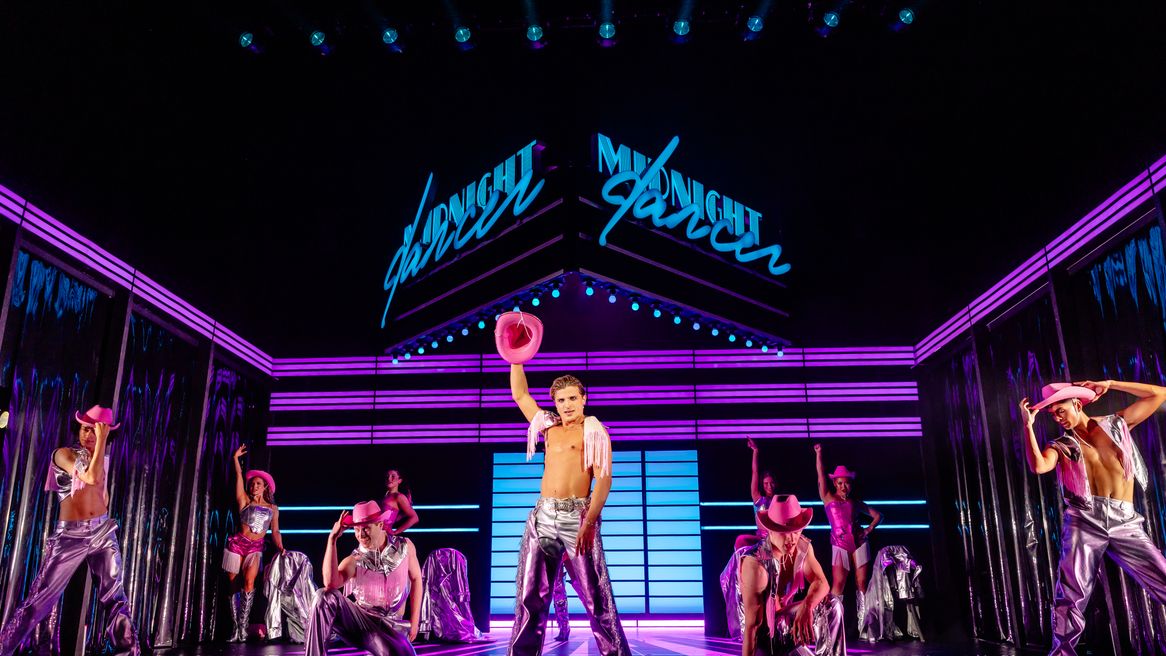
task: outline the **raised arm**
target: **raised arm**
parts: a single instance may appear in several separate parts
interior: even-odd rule
[[[750,492],[752,501],[755,505],[761,499],[762,495],[760,490],[759,469],[759,449],[755,441],[751,437],[747,436],[747,445],[752,451]]]
[[[830,590],[823,571],[811,547],[804,564],[804,574],[806,579],[810,584],[805,597],[795,616],[792,626],[795,642],[802,644],[815,641],[814,628],[814,611],[817,606],[825,597]]]
[[[279,527],[279,511],[278,506],[272,506],[273,514],[271,526],[272,536],[273,541],[277,549],[282,553],[286,551],[283,545]]]
[[[322,572],[324,587],[331,589],[340,589],[353,572],[346,573],[342,568],[338,558],[337,541],[347,528],[342,524],[349,511],[344,511],[332,528],[328,536],[323,563]],[[352,565],[346,557],[344,564],[349,566],[350,571]]]
[[[1029,467],[1032,472],[1038,474],[1043,474],[1053,470],[1056,466],[1059,458],[1059,453],[1051,447],[1041,450],[1033,429],[1035,418],[1039,411],[1031,409],[1028,398],[1023,398],[1019,405],[1023,427],[1025,433],[1024,438],[1027,442],[1026,455]]]
[[[241,444],[234,453],[233,463],[236,481],[236,497],[238,508],[241,511],[248,503],[248,498],[245,487],[246,485],[240,461],[240,458],[247,453],[247,448],[245,444]]]
[[[389,533],[393,535],[399,535],[419,522],[419,518],[416,512],[413,508],[410,498],[404,494],[398,494],[397,499],[398,511],[404,518],[398,526],[389,528]]]
[[[527,421],[532,421],[540,409],[538,405],[529,392],[527,379],[522,364],[511,364],[510,382],[512,397],[522,411]]]
[[[826,503],[830,495],[821,452],[821,444],[815,444],[813,447],[815,452],[818,488],[821,500]]]
[[[407,539],[409,553],[408,574],[410,582],[409,619],[410,626],[409,641],[413,642],[416,638],[419,630],[420,614],[423,594],[423,579],[415,548],[412,542]]]
[[[1166,387],[1149,384],[1109,380],[1097,382],[1091,381],[1078,382],[1073,384],[1089,388],[1100,396],[1111,389],[1127,393],[1138,398],[1135,402],[1117,413],[1121,416],[1131,428],[1151,417],[1166,400]]]
[[[756,649],[757,633],[760,626],[764,609],[763,605],[762,594],[766,584],[764,571],[756,558],[746,557],[741,559],[738,581],[743,603],[743,614],[744,624],[742,638],[742,656],[754,656]]]
[[[109,424],[98,422],[93,427],[96,439],[92,457],[86,472],[80,474],[79,478],[88,485],[102,485],[105,480],[105,462],[107,447],[107,441],[109,433]]]

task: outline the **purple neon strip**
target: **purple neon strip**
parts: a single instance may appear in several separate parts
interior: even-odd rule
[[[275,367],[280,367],[292,365],[315,365],[338,364],[366,364],[371,365],[375,364],[378,358],[375,356],[348,356],[346,357],[329,357],[307,358],[279,358],[274,361]]]
[[[353,440],[339,440],[335,441],[321,440],[268,440],[268,446],[307,446],[368,445],[372,444],[371,439]]]
[[[813,347],[804,349],[801,351],[807,354],[832,353],[879,353],[901,355],[910,354],[912,350],[912,346],[886,346],[878,347],[864,346],[862,347]]]
[[[77,246],[56,236],[47,225],[28,219],[28,213],[22,225],[25,230],[42,238],[62,251],[67,255],[87,266],[91,267],[108,276],[114,283],[129,288],[131,281],[122,279],[122,274],[105,266],[82,248]]]
[[[265,361],[255,353],[255,349],[247,343],[229,335],[222,330],[220,325],[216,324],[212,340],[216,344],[223,346],[237,355],[253,362],[260,363],[262,368],[266,367],[270,371],[270,363]]]
[[[256,359],[263,362],[266,368],[270,370],[272,362],[272,358],[249,342],[220,323],[216,323],[216,336],[229,338],[231,342],[247,352]]]
[[[136,271],[135,276],[135,288],[141,287],[145,287],[150,289],[162,297],[170,300],[175,307],[179,308],[189,317],[193,320],[202,322],[211,327],[215,323],[214,319],[199,310],[142,273]]]
[[[210,321],[205,321],[198,317],[187,313],[184,308],[176,304],[168,297],[161,294],[150,286],[136,285],[132,289],[133,293],[140,298],[145,299],[165,313],[173,317],[183,324],[195,330],[204,336],[213,340],[214,324]],[[141,282],[140,276],[137,282]]]
[[[922,431],[894,431],[880,432],[866,431],[844,432],[830,432],[810,431],[811,437],[834,438],[887,437],[922,437]]]
[[[1127,207],[1131,203],[1131,199],[1140,195],[1149,188],[1149,174],[1144,171],[1109,197],[1083,218],[1076,222],[1054,240],[1047,248],[1051,259],[1062,254],[1066,250],[1076,250],[1082,243],[1070,239],[1084,230],[1088,230],[1095,225],[1103,223],[1110,219],[1123,208]]]
[[[1110,227],[1125,217],[1138,206],[1153,198],[1148,180],[1143,189],[1140,188],[1141,193],[1130,201],[1129,205],[1123,207],[1121,211],[1113,214],[1108,220],[1093,227],[1084,234],[1073,237],[1080,244],[1088,243]],[[1080,249],[1076,248],[1071,250],[1066,250],[1055,256],[1050,255],[1050,266],[1055,266],[1069,257]]]
[[[440,437],[438,438],[392,438],[388,439],[382,438],[374,438],[371,443],[375,445],[400,444],[423,444],[464,443],[477,443],[480,441],[477,437],[467,438],[458,438]]]
[[[1,195],[6,197],[19,206],[24,206],[27,201],[18,194],[9,188],[1,184],[0,185],[0,195]]]
[[[79,260],[108,275],[115,281],[128,288],[132,283],[133,269],[92,242],[82,237],[29,203],[24,212],[25,228],[34,228],[33,231]]]
[[[861,423],[865,424],[876,423],[886,423],[909,422],[921,423],[922,419],[919,417],[848,417],[846,418],[835,418],[813,419],[808,420],[816,424],[824,422],[835,423]]]

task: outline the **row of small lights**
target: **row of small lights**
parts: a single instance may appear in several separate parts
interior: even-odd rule
[[[418,355],[437,349],[444,343],[452,343],[458,335],[469,336],[473,325],[480,331],[486,329],[491,312],[460,319],[442,334],[423,337],[404,349],[393,353],[392,364],[397,365],[401,359],[410,360],[414,352]],[[684,312],[677,308],[664,308],[661,304],[644,299],[637,294],[627,293],[613,285],[606,285],[605,290],[609,304],[617,303],[621,295],[627,296],[630,310],[637,312],[647,304],[654,318],[662,318],[666,312],[671,315],[673,324],[679,326],[685,322],[684,315],[689,314],[692,330],[699,331],[703,328],[700,316]],[[491,311],[495,322],[504,310],[519,312],[524,302],[535,308],[541,307],[543,295],[556,299],[561,296],[562,280],[556,279],[542,285],[535,286],[528,293],[513,297],[508,303],[495,305]],[[761,352],[768,353],[772,346],[751,335],[743,335],[739,338],[735,330],[724,328],[718,324],[712,324],[709,329],[710,336],[717,337],[724,333],[730,343],[743,345],[747,350],[759,345]],[[594,296],[599,283],[586,277],[583,281],[585,296],[590,297]],[[775,344],[776,357],[784,357],[783,345]]]
[[[616,26],[614,22],[604,20],[597,28],[598,37],[601,45],[608,46],[613,45],[616,34]],[[542,44],[545,33],[543,27],[537,24],[530,24],[525,33],[527,40],[534,44]],[[691,33],[692,25],[690,20],[682,18],[673,22],[672,31],[677,37],[686,38]],[[837,11],[828,11],[822,16],[823,30],[833,30],[841,24],[841,14]],[[749,35],[756,35],[763,30],[765,23],[763,16],[755,15],[747,18],[746,27]],[[466,46],[472,38],[472,30],[464,25],[455,27],[453,36],[456,43]],[[394,46],[399,42],[400,34],[396,28],[386,26],[381,33],[381,41],[388,46]],[[898,27],[910,26],[915,21],[915,11],[910,8],[903,8],[898,13]],[[325,48],[327,39],[324,31],[316,30],[309,35],[309,43],[315,48]],[[237,40],[241,48],[250,49],[255,47],[253,32],[242,32]]]

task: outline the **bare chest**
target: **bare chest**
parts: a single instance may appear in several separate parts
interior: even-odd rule
[[[561,458],[578,456],[582,453],[584,442],[584,434],[581,426],[566,427],[558,426],[550,429],[547,433],[545,443],[546,454],[548,459],[554,457]]]
[[[1089,434],[1081,441],[1082,447],[1082,456],[1088,469],[1101,469],[1109,471],[1124,471],[1122,463],[1122,453],[1120,448],[1102,428],[1098,427],[1091,430]]]

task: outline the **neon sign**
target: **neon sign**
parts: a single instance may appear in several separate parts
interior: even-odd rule
[[[488,234],[509,207],[516,218],[529,208],[543,188],[545,180],[533,181],[535,154],[538,142],[532,141],[521,149],[444,201],[425,209],[433,200],[432,186],[434,175],[430,173],[413,222],[405,228],[402,243],[392,258],[384,279],[383,288],[388,293],[381,321],[381,328],[385,328],[388,312],[398,286],[417,275],[428,265],[440,261],[450,249],[459,251],[472,241],[480,240]],[[419,235],[418,227],[423,214],[427,218]]]
[[[732,252],[738,262],[745,263],[767,259],[767,269],[771,275],[781,275],[790,271],[790,263],[778,264],[782,251],[781,245],[758,246],[761,213],[729,198],[712,189],[706,190],[700,182],[688,178],[678,171],[665,169],[665,165],[679,144],[679,137],[674,137],[654,161],[622,144],[616,147],[608,137],[598,133],[596,147],[597,167],[600,173],[611,174],[601,189],[603,199],[617,208],[599,236],[599,246],[606,246],[608,235],[629,211],[634,219],[650,219],[655,227],[673,230],[686,223],[683,236],[692,241],[706,239],[714,250],[725,253]],[[670,207],[677,209],[671,214],[667,214]]]

